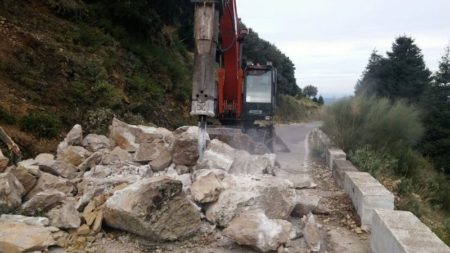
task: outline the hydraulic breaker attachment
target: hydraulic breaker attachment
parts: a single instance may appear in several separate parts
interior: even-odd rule
[[[206,117],[215,117],[216,113],[217,90],[215,70],[219,28],[219,12],[218,8],[221,2],[212,0],[192,0],[195,5],[195,22],[194,26],[195,46],[194,67],[191,115],[195,116],[199,116],[199,127],[198,150],[201,159],[206,148]]]
[[[216,74],[216,56],[218,39],[219,25],[219,17],[218,4],[216,1],[206,0],[192,0],[195,4],[195,22],[194,26],[195,46],[193,83],[191,115],[202,116],[215,117],[216,113],[215,114],[217,95]]]

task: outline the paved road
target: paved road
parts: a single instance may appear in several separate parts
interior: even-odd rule
[[[296,187],[301,189],[297,190],[297,194],[300,198],[305,197],[319,200],[319,209],[329,211],[329,215],[316,215],[318,223],[322,226],[321,232],[323,244],[320,252],[351,253],[366,253],[370,252],[369,248],[368,235],[364,233],[360,234],[356,233],[357,225],[357,217],[347,196],[335,183],[330,170],[326,168],[325,163],[322,159],[313,156],[309,154],[308,140],[310,132],[315,128],[320,126],[321,122],[306,123],[285,125],[280,125],[276,127],[276,134],[286,145],[290,150],[290,152],[279,152],[276,148],[277,159],[281,167],[281,169],[275,171],[276,176],[286,178],[293,182]]]
[[[309,123],[305,123],[285,125],[280,125],[276,126],[276,135],[286,144],[290,151],[289,153],[283,152],[276,152],[278,159],[283,168],[287,170],[298,171],[305,171],[306,166],[306,162],[308,155],[308,142],[306,141],[309,134],[313,129],[319,127],[321,124],[321,122],[313,122]]]

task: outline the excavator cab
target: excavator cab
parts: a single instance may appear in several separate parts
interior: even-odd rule
[[[264,66],[258,65],[251,65],[247,66],[244,72],[245,79],[244,77],[243,106],[243,117],[245,121],[272,121],[276,102],[276,70],[270,63]]]
[[[271,150],[273,149],[273,137],[274,139],[273,119],[275,111],[277,87],[277,71],[270,62],[266,65],[252,64],[247,65],[244,72],[243,99],[243,106],[242,121],[243,131],[251,136],[256,140],[262,142]]]

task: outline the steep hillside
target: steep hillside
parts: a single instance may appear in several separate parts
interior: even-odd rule
[[[32,153],[45,150],[52,145],[31,145],[43,137],[52,139],[76,122],[83,124],[90,131],[102,133],[114,115],[133,123],[152,123],[170,128],[185,124],[190,120],[188,110],[190,91],[190,71],[192,63],[192,56],[187,49],[190,43],[191,34],[189,26],[181,25],[178,20],[188,23],[192,10],[189,2],[173,4],[168,1],[135,1],[132,5],[119,1],[34,0],[32,1],[3,1],[0,7],[0,36],[5,39],[0,40],[0,122],[26,150]]]

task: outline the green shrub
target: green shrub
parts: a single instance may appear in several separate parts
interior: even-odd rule
[[[397,170],[398,160],[387,152],[382,150],[380,151],[376,151],[372,149],[367,146],[356,150],[349,153],[349,159],[359,168],[364,171],[368,172],[377,177],[383,174],[389,173]]]
[[[60,130],[61,124],[59,118],[53,115],[45,113],[34,113],[29,115],[28,115],[21,119],[19,123],[21,130],[31,133],[37,137],[46,138],[52,138],[56,137]]]
[[[423,134],[424,129],[420,120],[420,114],[418,110],[412,106],[400,101],[392,103],[386,99],[379,99],[363,97],[356,97],[352,99],[342,100],[332,106],[327,108],[323,129],[335,142],[335,143],[346,151],[353,150],[366,145],[370,145],[375,150],[380,149],[395,150],[399,147],[406,146],[411,146],[415,144],[419,141]]]
[[[92,103],[103,107],[112,107],[119,103],[119,96],[117,93],[116,89],[113,85],[106,81],[97,81],[90,91],[91,92],[90,96],[93,100]]]
[[[101,46],[106,44],[112,40],[109,36],[105,35],[104,33],[97,29],[92,28],[86,25],[80,25],[80,28],[75,36],[73,40],[75,44],[78,44],[91,49],[91,51],[94,51],[101,47]]]
[[[16,123],[16,120],[14,116],[10,113],[6,111],[2,108],[0,106],[0,122],[2,122],[6,124],[12,125]]]
[[[113,111],[111,109],[103,108],[97,108],[99,109],[88,110],[84,116],[83,123],[83,127],[86,131],[86,132],[98,134],[106,134],[108,130],[108,127],[111,123],[115,115]]]
[[[399,206],[400,210],[404,210],[412,212],[415,215],[419,218],[421,218],[423,214],[423,203],[413,197],[407,199],[407,201],[403,203]]]
[[[159,102],[163,100],[165,92],[163,88],[154,81],[149,75],[146,74],[134,76],[128,79],[126,83],[126,89],[130,94],[134,94],[139,96],[143,101],[148,103],[150,101],[144,101],[150,98],[155,102]]]

